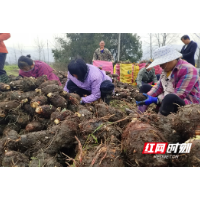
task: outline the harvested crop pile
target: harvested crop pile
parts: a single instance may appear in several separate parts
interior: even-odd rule
[[[192,154],[180,157],[184,162],[170,162],[166,160],[154,158],[153,155],[143,155],[142,153],[144,142],[158,142],[183,143],[196,133],[195,130],[200,120],[200,105],[187,106],[180,108],[177,114],[172,114],[167,117],[161,116],[154,112],[151,105],[146,113],[142,114],[137,113],[137,108],[135,101],[143,101],[146,97],[142,94],[136,88],[129,84],[119,82],[116,74],[106,73],[112,78],[115,88],[110,105],[105,104],[101,99],[89,104],[80,105],[81,96],[63,91],[63,87],[59,85],[58,81],[48,81],[46,75],[38,78],[19,78],[17,81],[13,76],[10,84],[0,84],[0,166],[11,167],[58,167],[67,166],[88,167],[90,166],[99,167],[146,166],[199,166],[198,142],[194,142],[197,146],[192,146]],[[65,85],[67,77],[66,73],[60,71],[56,73],[60,79],[60,82]],[[127,112],[126,108],[128,108],[132,112]]]

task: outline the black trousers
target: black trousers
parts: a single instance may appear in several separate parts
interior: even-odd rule
[[[158,75],[156,75],[158,82],[160,78],[160,74],[157,74]]]
[[[170,113],[174,113],[178,111],[178,107],[180,106],[184,106],[185,104],[185,102],[180,98],[176,95],[174,94],[170,94],[166,95],[162,101],[161,105],[157,105],[160,106],[159,110],[162,115],[166,116],[170,114]],[[140,93],[147,93],[151,90],[152,86],[148,85],[144,85],[140,87]]]
[[[114,86],[111,81],[107,80],[105,81],[103,81],[100,86],[101,96],[102,100],[103,99],[108,95],[111,95],[114,89]],[[78,87],[75,83],[70,80],[67,85],[67,89],[69,90],[69,93],[76,93],[80,95],[82,98],[85,95],[90,95],[91,93],[91,91],[85,90],[83,89]]]
[[[5,74],[6,74],[6,70],[5,72],[4,68],[6,57],[7,54],[5,53],[0,53],[0,75]]]

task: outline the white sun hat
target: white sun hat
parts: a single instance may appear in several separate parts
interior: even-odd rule
[[[183,56],[182,55],[182,54],[178,52],[178,51],[173,48],[169,46],[164,46],[160,48],[155,51],[153,55],[154,59],[154,61],[145,69],[148,69],[156,66],[159,65],[175,60]]]

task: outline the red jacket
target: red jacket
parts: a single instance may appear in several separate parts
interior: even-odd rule
[[[5,45],[3,41],[9,39],[11,37],[10,33],[0,33],[0,53],[8,53],[8,52]]]

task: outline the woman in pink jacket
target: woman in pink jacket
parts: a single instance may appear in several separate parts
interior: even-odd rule
[[[33,61],[30,57],[30,55],[26,55],[28,56],[21,56],[18,60],[18,67],[20,68],[19,75],[19,76],[26,77],[35,77],[35,78],[39,77],[43,75],[47,75],[48,80],[57,80],[61,86],[62,84],[60,82],[59,78],[53,73],[53,69],[47,64],[41,61]]]

